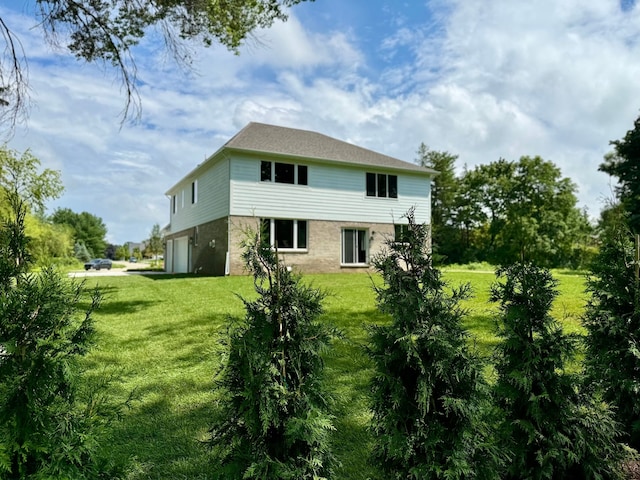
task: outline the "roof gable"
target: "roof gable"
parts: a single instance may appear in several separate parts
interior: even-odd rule
[[[220,150],[228,149],[252,152],[299,157],[317,160],[341,163],[411,171],[432,174],[436,174],[434,170],[404,161],[357,146],[316,132],[251,122],[226,143]]]

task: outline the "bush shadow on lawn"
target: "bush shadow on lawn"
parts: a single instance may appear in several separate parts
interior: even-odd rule
[[[175,479],[179,478],[204,480],[216,478],[209,452],[199,441],[204,438],[213,415],[215,397],[213,379],[219,360],[217,342],[218,331],[225,321],[226,314],[195,316],[163,323],[138,325],[121,335],[120,329],[100,332],[101,343],[107,347],[88,357],[86,364],[89,368],[87,379],[104,375],[103,365],[109,365],[109,370],[117,373],[117,380],[108,392],[118,396],[115,401],[123,401],[133,391],[134,397],[131,407],[120,421],[110,425],[102,455],[111,462],[122,465],[119,478],[130,480],[157,478]]]
[[[373,446],[373,438],[369,429],[370,416],[369,403],[369,395],[374,367],[365,350],[368,337],[365,325],[383,322],[388,318],[374,309],[363,310],[337,309],[327,308],[328,312],[319,320],[336,326],[345,337],[334,340],[331,350],[326,357],[325,378],[334,399],[333,410],[335,431],[333,435],[333,444],[334,454],[341,465],[335,470],[335,478],[378,478],[379,471],[371,464],[371,454]]]

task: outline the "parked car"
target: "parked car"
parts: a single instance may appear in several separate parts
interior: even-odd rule
[[[131,257],[130,257],[129,261],[133,263],[137,263],[138,259],[137,261],[137,257],[133,256]]]
[[[84,264],[84,267],[87,271],[91,269],[100,270],[105,268],[109,271],[112,267],[112,261],[108,259],[93,259],[88,262]]]

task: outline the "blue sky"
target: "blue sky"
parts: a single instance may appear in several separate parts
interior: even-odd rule
[[[16,131],[8,146],[20,150],[30,148],[46,167],[62,170],[65,195],[50,205],[99,215],[108,227],[108,240],[117,244],[145,239],[156,222],[163,226],[169,221],[169,202],[163,193],[251,120],[313,130],[411,162],[420,143],[459,155],[458,168],[528,155],[539,155],[556,163],[578,186],[579,202],[596,218],[604,200],[612,196],[609,178],[596,170],[612,141],[623,137],[640,113],[640,9],[630,0],[516,2],[512,0],[450,1],[318,0],[292,7],[289,22],[256,33],[237,57],[219,46],[206,49],[193,44],[194,63],[192,71],[178,68],[154,37],[147,38],[135,51],[143,110],[139,122],[120,126],[120,116],[125,100],[114,71],[106,67],[78,62],[64,51],[48,48],[34,22],[32,1],[14,0],[0,5],[0,15],[21,38],[28,57],[33,106],[28,124]]]

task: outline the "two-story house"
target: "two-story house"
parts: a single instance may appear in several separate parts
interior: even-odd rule
[[[251,122],[212,155],[167,191],[170,205],[170,225],[165,237],[165,268],[170,273],[192,272],[215,275],[244,274],[240,243],[248,228],[263,230],[286,263],[303,272],[329,272],[356,271],[368,268],[370,259],[383,245],[385,240],[401,233],[406,221],[403,216],[411,207],[415,208],[416,222],[429,223],[431,180],[437,172],[314,132]]]

